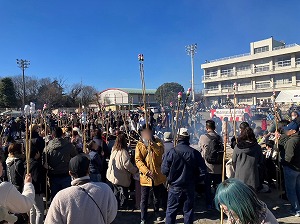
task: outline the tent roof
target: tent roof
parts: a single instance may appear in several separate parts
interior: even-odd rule
[[[285,90],[280,92],[275,101],[276,102],[281,103],[279,102],[291,103],[295,103],[300,102],[300,89],[298,90]]]

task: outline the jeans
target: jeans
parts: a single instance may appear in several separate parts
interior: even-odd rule
[[[30,211],[30,223],[33,224],[43,224],[44,218],[44,209],[43,194],[35,194],[35,201],[34,206]]]
[[[166,194],[166,190],[163,184],[160,185],[151,187],[146,186],[141,186],[141,206],[140,204],[141,210],[141,220],[146,221],[147,219],[148,201],[150,193],[151,188],[153,189],[154,198],[153,200],[154,208],[154,212],[159,212],[159,206],[161,201],[162,203],[162,207],[165,208],[166,206],[166,201],[164,195],[168,195]]]
[[[51,196],[52,200],[59,191],[71,186],[71,178],[70,176],[66,177],[68,176],[64,177],[49,177],[50,188],[51,192]]]
[[[90,174],[90,180],[93,182],[101,182],[101,175],[99,174]]]
[[[214,196],[211,189],[212,183],[215,188],[222,182],[222,176],[221,174],[217,174],[207,173],[205,176],[205,184],[206,202],[206,206],[211,207],[213,206],[213,200]]]
[[[166,215],[166,224],[175,224],[176,220],[176,216],[178,212],[182,209],[183,209],[184,217],[184,224],[192,224],[193,222],[194,210],[194,193],[195,189],[193,188],[186,189],[170,187],[168,194],[168,199]]]
[[[300,212],[300,172],[296,171],[292,169],[287,166],[283,166],[284,175],[285,179],[285,185],[287,197],[289,201],[291,204],[293,212]]]

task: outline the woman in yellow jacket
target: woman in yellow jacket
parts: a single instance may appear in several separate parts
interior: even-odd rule
[[[147,217],[148,202],[149,194],[152,187],[154,195],[153,204],[154,202],[154,211],[158,222],[163,220],[159,213],[159,209],[160,201],[162,201],[162,207],[166,209],[166,190],[163,184],[166,182],[166,178],[161,172],[162,157],[164,152],[164,146],[161,140],[154,137],[151,126],[147,127],[144,124],[141,130],[141,134],[142,140],[137,143],[135,153],[135,161],[140,173],[141,195],[141,224],[146,223]]]

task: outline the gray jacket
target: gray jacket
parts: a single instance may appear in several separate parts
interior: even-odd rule
[[[256,190],[260,187],[259,174],[259,168],[262,166],[263,162],[263,156],[261,148],[256,141],[252,143],[253,142],[241,141],[243,142],[238,142],[234,149],[232,159],[233,166],[235,170],[235,178],[239,179],[246,184]]]
[[[198,143],[198,147],[201,154],[203,158],[205,158],[205,154],[208,146],[209,145],[209,141],[211,141],[205,134],[203,135],[201,135]],[[207,172],[213,174],[222,174],[222,164],[209,164],[209,163],[205,161],[207,168]],[[214,136],[218,135],[217,134],[216,132],[210,132],[207,134]]]
[[[47,161],[47,165],[49,170],[49,175],[57,175],[59,176],[64,175],[68,175],[69,169],[69,163],[71,159],[72,158],[78,154],[78,153],[74,145],[65,139],[59,138],[55,138],[49,142],[46,148],[45,146],[44,153],[46,157],[47,155],[47,160],[45,158],[45,162]]]

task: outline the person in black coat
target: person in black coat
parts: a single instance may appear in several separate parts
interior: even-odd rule
[[[32,180],[32,184],[34,185],[35,191],[35,202],[34,206],[30,211],[30,223],[42,224],[44,219],[44,207],[43,198],[45,194],[46,190],[46,171],[44,167],[43,167],[40,159],[41,155],[40,151],[35,143],[32,143],[30,154],[30,164],[29,173],[31,174]]]
[[[20,192],[22,192],[24,184],[24,175],[25,171],[24,162],[24,157],[22,154],[22,145],[18,143],[10,143],[9,147],[8,148],[8,158],[6,159],[7,171],[7,175],[8,181],[12,183],[17,189]]]

